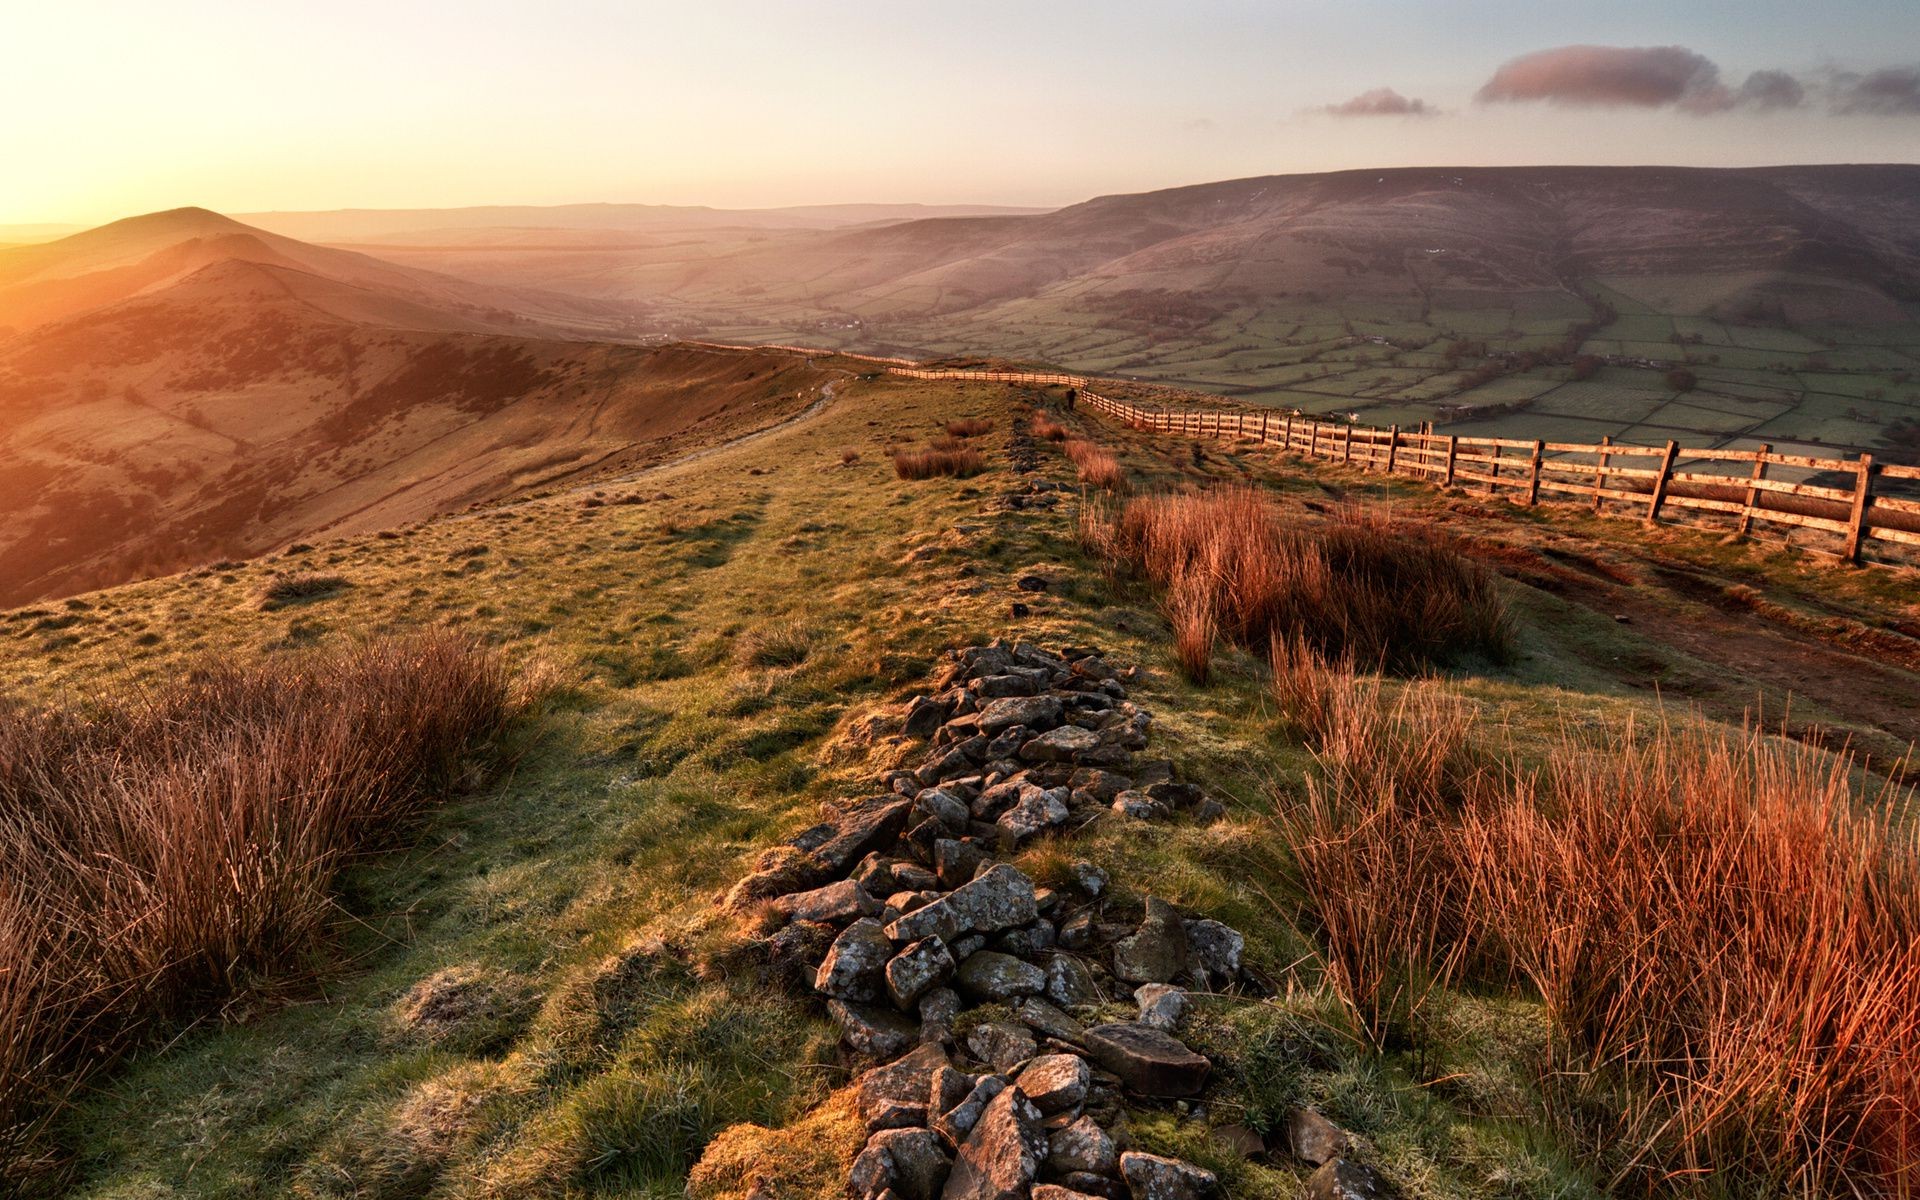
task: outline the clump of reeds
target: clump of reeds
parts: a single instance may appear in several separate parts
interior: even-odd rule
[[[968,477],[979,473],[987,467],[984,455],[979,451],[956,444],[950,448],[931,446],[922,450],[895,450],[891,456],[897,477],[906,480],[923,480],[939,476]]]
[[[996,423],[990,418],[962,418],[948,421],[945,426],[946,433],[956,438],[969,438],[983,436],[992,432]]]
[[[1112,492],[1128,491],[1128,480],[1124,469],[1114,454],[1096,443],[1085,439],[1072,439],[1064,443],[1063,450],[1076,467],[1079,479],[1086,485]]]
[[[45,1119],[69,1091],[156,1028],[219,1008],[241,994],[311,967],[324,928],[335,916],[330,885],[347,860],[385,845],[429,805],[461,784],[533,698],[499,653],[463,637],[443,633],[374,642],[356,650],[204,664],[159,690],[108,694],[82,708],[0,708],[0,1175],[30,1158]]]

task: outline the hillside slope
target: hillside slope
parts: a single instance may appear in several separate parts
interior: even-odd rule
[[[1286,1113],[1308,1103],[1367,1139],[1359,1153],[1409,1200],[1600,1197],[1639,1139],[1615,1136],[1605,1088],[1573,1093],[1538,998],[1474,988],[1446,992],[1382,1048],[1355,1034],[1326,967],[1324,928],[1297,910],[1280,818],[1300,810],[1317,762],[1277,713],[1263,666],[1222,643],[1208,686],[1182,679],[1157,597],[1095,561],[1076,543],[1077,488],[1068,458],[1025,435],[1031,407],[1117,453],[1134,488],[1151,494],[1231,482],[1261,487],[1305,530],[1339,505],[1385,499],[1408,521],[1444,525],[1493,570],[1521,628],[1512,662],[1467,664],[1438,683],[1482,735],[1531,748],[1571,733],[1601,747],[1697,698],[1711,717],[1736,722],[1758,696],[1774,715],[1791,691],[1794,736],[1814,741],[1816,722],[1895,756],[1914,730],[1917,613],[1905,577],[1886,571],[1841,573],[1679,528],[1647,533],[1567,508],[1522,511],[1233,447],[1194,447],[1091,424],[1045,393],[879,377],[846,382],[824,410],[757,441],[663,466],[592,497],[574,495],[99,592],[65,607],[0,614],[0,671],[21,702],[177,677],[207,651],[234,658],[349,641],[366,631],[451,626],[557,670],[564,690],[545,736],[506,779],[432,817],[415,843],[352,869],[324,982],[262,996],[166,1041],[81,1098],[56,1127],[69,1196],[669,1196],[801,1200],[839,1194],[866,1132],[845,1089],[859,1063],[766,926],[713,902],[754,869],[788,861],[822,814],[925,752],[900,724],[907,700],[935,685],[945,651],[1005,635],[1049,646],[1098,647],[1109,663],[1144,666],[1127,691],[1155,716],[1152,748],[1227,807],[1220,819],[1099,820],[1026,846],[1013,863],[1063,894],[1084,860],[1112,876],[1096,924],[1130,929],[1150,895],[1244,932],[1249,985],[1193,998],[1178,1030],[1219,1063],[1199,1104],[1129,1103],[1124,1126],[1135,1148],[1200,1161],[1220,1176],[1225,1200],[1297,1197],[1311,1168],[1283,1150]],[[988,468],[973,479],[898,480],[886,452],[937,435],[956,417],[995,423],[975,438]],[[340,575],[333,592],[269,613],[255,599],[275,574],[312,563]],[[1109,1021],[1134,1006],[1110,980],[1077,1017]]]

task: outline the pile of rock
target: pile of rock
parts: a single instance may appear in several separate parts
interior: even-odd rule
[[[1229,990],[1240,980],[1243,937],[1218,921],[1188,916],[1158,898],[1145,897],[1138,920],[1108,920],[1120,907],[1104,870],[1080,862],[1058,888],[1041,886],[1002,858],[1037,837],[1099,819],[1156,819],[1182,812],[1213,818],[1222,810],[1162,761],[1140,761],[1153,721],[1126,698],[1133,671],[1116,671],[1091,649],[1047,650],[998,642],[957,652],[934,693],[914,699],[905,712],[905,732],[929,744],[920,766],[888,774],[885,793],[846,804],[836,816],[771,852],[727,897],[732,908],[763,910],[779,928],[768,936],[770,958],[823,995],[851,1053],[876,1065],[857,1080],[860,1109],[871,1136],[850,1173],[850,1194],[860,1200],[1194,1200],[1215,1190],[1214,1176],[1196,1165],[1130,1150],[1123,1099],[1193,1097],[1202,1091],[1212,1065],[1178,1038],[1188,989]]]

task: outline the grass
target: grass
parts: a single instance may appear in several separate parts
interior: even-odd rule
[[[1058,442],[1065,442],[1069,436],[1069,430],[1050,416],[1041,414],[1033,417],[1030,426],[1032,435],[1043,440]]]
[[[972,438],[990,434],[995,429],[995,421],[990,418],[971,417],[947,421],[945,428],[948,435],[958,438]]]
[[[60,1114],[52,1135],[75,1156],[72,1197],[663,1196],[834,1195],[864,1134],[846,1101],[830,1028],[811,999],[792,993],[712,901],[773,846],[901,761],[887,720],[935,674],[944,649],[998,635],[1101,648],[1108,660],[1146,668],[1133,696],[1157,717],[1153,745],[1230,810],[1217,824],[1106,822],[1022,853],[1021,866],[1058,887],[1077,858],[1112,872],[1120,923],[1145,892],[1232,923],[1274,995],[1198,998],[1184,1035],[1220,1060],[1204,1119],[1145,1109],[1131,1115],[1140,1149],[1184,1154],[1218,1171],[1235,1200],[1298,1196],[1305,1174],[1285,1161],[1243,1162],[1209,1128],[1240,1120],[1266,1133],[1292,1104],[1311,1103],[1368,1140],[1370,1155],[1408,1200],[1598,1199],[1613,1173],[1572,1107],[1550,1099],[1566,1058],[1532,988],[1422,987],[1420,1006],[1369,1043],[1326,975],[1317,925],[1286,902],[1295,860],[1274,827],[1274,790],[1300,805],[1318,778],[1306,706],[1283,717],[1261,647],[1216,637],[1205,689],[1186,682],[1152,590],[1102,572],[1075,538],[1074,507],[1004,509],[996,460],[974,480],[899,481],[887,453],[962,413],[1015,424],[1028,397],[1016,389],[879,379],[848,381],[819,421],[604,489],[608,504],[583,510],[573,496],[314,548],[313,567],[350,573],[355,585],[322,604],[266,613],[251,602],[278,563],[235,564],[92,595],[56,630],[43,609],[0,615],[0,663],[20,701],[44,705],[131,681],[165,683],[205,653],[276,656],[360,634],[459,627],[518,662],[553,661],[561,679],[538,739],[506,779],[427,811],[401,851],[343,863],[327,950],[352,968],[286,1000],[250,1000],[103,1075]],[[1512,513],[1223,447],[1196,466],[1184,448],[1119,431],[1104,440],[1137,485],[1163,492],[1234,481],[1262,483],[1287,524],[1320,527],[1348,500],[1391,500],[1397,522],[1433,521],[1476,537],[1556,538],[1606,562],[1645,542],[1731,570],[1757,554],[1674,529],[1648,534],[1571,512]],[[1539,754],[1567,727],[1600,742],[1651,705],[1611,664],[1647,657],[1649,627],[1586,614],[1545,590],[1507,585],[1516,652],[1442,686],[1475,717]],[[1875,576],[1774,563],[1754,583],[1771,597],[1849,597],[1863,620],[1904,602]],[[1063,582],[1043,594],[1017,591],[1014,580],[1038,570]],[[1070,483],[1066,459],[1042,455],[1039,477]],[[420,1011],[463,1014],[444,1032],[417,1024]],[[492,553],[451,562],[449,552],[484,542]],[[1386,701],[1410,685],[1384,678]]]
[[[308,571],[301,571],[274,576],[261,590],[260,604],[263,609],[271,610],[330,595],[348,586],[348,580],[342,575]]]
[[[1264,651],[1273,640],[1302,641],[1315,652],[1404,670],[1475,655],[1499,658],[1511,648],[1513,630],[1493,576],[1429,528],[1397,522],[1387,513],[1350,508],[1329,521],[1309,525],[1284,517],[1271,499],[1257,488],[1231,487],[1197,493],[1141,498],[1105,515],[1094,514],[1082,534],[1099,555],[1167,589],[1175,624],[1197,631],[1205,608],[1208,622],[1245,646]]]
[[[303,973],[332,914],[334,880],[344,862],[399,838],[427,806],[462,784],[466,761],[489,750],[531,699],[499,656],[459,636],[441,634],[372,643],[356,650],[234,663],[209,661],[164,690],[108,694],[82,708],[13,709],[0,717],[0,871],[11,885],[0,898],[0,1152],[18,1161],[36,1153],[42,1123],[74,1087],[152,1034]]]
[[[965,478],[977,474],[986,469],[986,461],[982,452],[961,446],[956,440],[944,446],[936,443],[921,451],[895,450],[892,459],[895,474],[903,480],[924,480],[944,476]]]
[[[1126,472],[1115,455],[1094,442],[1084,439],[1073,439],[1064,442],[1063,449],[1066,455],[1075,465],[1079,479],[1084,485],[1115,493],[1123,493],[1129,490]]]
[[[1462,983],[1538,996],[1554,1028],[1558,1115],[1576,1141],[1606,1130],[1589,1150],[1635,1190],[1709,1174],[1723,1187],[1781,1194],[1908,1194],[1920,1117],[1914,1081],[1920,1062],[1920,966],[1913,953],[1920,922],[1920,839],[1898,799],[1861,792],[1846,757],[1760,735],[1688,723],[1629,728],[1602,746],[1562,737],[1538,764],[1489,765],[1467,706],[1431,680],[1390,691],[1339,666],[1317,666],[1296,647],[1275,666],[1282,706],[1305,728],[1319,768],[1302,804],[1284,797],[1279,818],[1332,987],[1362,1034],[1378,1046],[1413,1040],[1437,990]]]

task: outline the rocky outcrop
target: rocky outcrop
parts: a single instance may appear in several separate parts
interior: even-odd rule
[[[1178,1037],[1189,986],[1215,993],[1235,987],[1242,972],[1240,934],[1153,897],[1124,900],[1100,867],[1076,862],[1054,888],[1041,886],[1003,858],[1030,842],[1096,821],[1128,819],[1118,801],[1135,797],[1145,819],[1199,818],[1219,811],[1165,762],[1141,762],[1152,721],[1126,697],[1134,673],[1116,670],[1092,649],[1048,651],[999,642],[954,653],[936,691],[907,705],[904,728],[927,743],[919,765],[887,774],[884,794],[849,802],[830,820],[770,853],[724,900],[730,908],[760,911],[771,928],[764,940],[778,978],[803,978],[825,999],[851,1058],[872,1065],[855,1081],[860,1111],[870,1135],[847,1180],[854,1200],[1070,1200],[1074,1197],[1186,1200],[1210,1195],[1214,1178],[1193,1164],[1133,1152],[1127,1144],[1124,1103],[1200,1094],[1212,1065]],[[1100,1022],[1101,1006],[1138,1006],[1140,1022]],[[1109,906],[1135,916],[1110,920]]]

